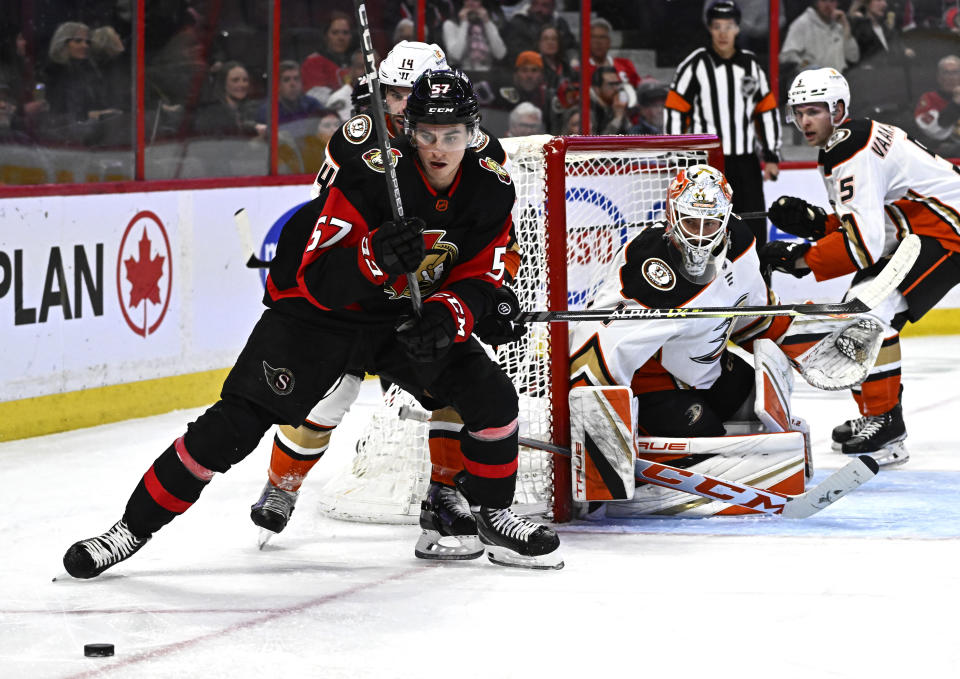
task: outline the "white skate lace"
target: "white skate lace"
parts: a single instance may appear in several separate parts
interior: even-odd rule
[[[870,439],[880,430],[884,423],[884,418],[881,416],[873,416],[875,417],[859,418],[866,420],[861,429],[857,430],[855,435],[863,439]]]
[[[85,547],[98,568],[105,565],[117,562],[124,559],[135,551],[142,541],[133,536],[124,522],[120,522],[103,535],[84,541]]]
[[[439,490],[437,496],[438,502],[450,512],[458,518],[472,517],[465,499],[453,488],[444,487]]]
[[[849,421],[849,425],[853,436],[858,435],[863,427],[867,424],[869,418],[864,416]]]
[[[262,509],[280,514],[288,518],[296,501],[297,493],[276,488],[270,488],[267,492],[260,506]]]
[[[515,515],[510,508],[496,510],[488,509],[489,514],[493,528],[502,534],[510,538],[526,542],[534,531],[541,526],[538,524],[534,523]]]

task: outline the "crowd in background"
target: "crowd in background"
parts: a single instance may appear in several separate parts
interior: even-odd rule
[[[594,0],[589,61],[581,64],[579,3],[574,0],[427,0],[425,40],[442,46],[450,63],[468,72],[483,107],[483,125],[497,136],[580,133],[580,70],[588,71],[591,134],[661,134],[664,126],[664,105],[675,70],[693,49],[710,41],[704,22],[711,0]],[[781,0],[778,103],[794,74],[808,67],[831,66],[843,71],[852,86],[855,112],[900,125],[948,156],[960,153],[960,11],[957,0]],[[132,137],[132,19],[129,0],[98,0],[73,4],[24,0],[0,17],[0,143],[4,145],[130,149]],[[147,146],[190,140],[242,140],[262,164],[270,134],[267,108],[269,35],[268,4],[263,0],[152,0],[146,3],[144,125]],[[280,172],[314,172],[328,136],[350,115],[353,83],[364,72],[351,0],[286,0],[281,4],[279,99]],[[416,39],[415,1],[367,0],[380,55],[399,39]],[[769,73],[769,0],[738,0],[741,16],[738,47],[752,50]],[[0,177],[0,183],[30,183],[29,177]],[[208,164],[199,172],[215,176],[219,169]],[[801,145],[787,130],[784,144]]]

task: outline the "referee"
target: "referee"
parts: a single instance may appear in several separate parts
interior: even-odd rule
[[[677,70],[665,102],[664,134],[715,134],[720,137],[724,156],[724,173],[733,189],[733,205],[735,213],[766,210],[763,194],[763,179],[775,180],[779,173],[781,134],[776,101],[765,74],[753,52],[739,49],[736,45],[741,13],[733,0],[718,0],[707,9],[706,19],[711,41],[708,47],[696,49],[682,61]],[[756,236],[758,248],[767,241],[766,219],[755,219],[747,222]],[[765,165],[762,171],[757,154],[758,141]]]

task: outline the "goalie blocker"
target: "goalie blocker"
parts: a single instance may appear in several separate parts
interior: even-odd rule
[[[614,518],[653,515],[696,517],[715,515],[757,514],[756,510],[730,504],[645,482],[644,478],[648,465],[637,461],[662,463],[787,495],[801,494],[813,471],[810,453],[809,429],[802,419],[793,415],[790,406],[793,378],[789,360],[771,340],[760,340],[754,345],[755,397],[741,409],[757,419],[726,423],[727,437],[678,438],[633,436],[636,429],[636,403],[628,387],[577,387],[570,391],[572,488],[573,496],[586,516],[591,502],[604,501],[605,516]],[[593,511],[592,518],[603,515]]]

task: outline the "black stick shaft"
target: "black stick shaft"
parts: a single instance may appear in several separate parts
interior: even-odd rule
[[[364,60],[367,80],[370,91],[374,125],[378,135],[387,189],[392,198],[391,207],[394,221],[399,225],[404,220],[404,213],[397,175],[390,148],[383,103],[380,94],[380,87],[365,3],[363,0],[354,0],[359,22],[361,44]],[[422,302],[419,287],[414,273],[407,273],[406,278],[414,313],[419,317],[422,311]]]

